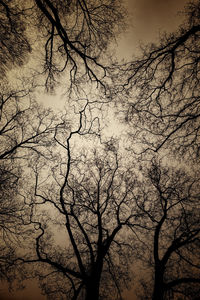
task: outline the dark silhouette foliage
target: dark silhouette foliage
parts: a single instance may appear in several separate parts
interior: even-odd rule
[[[0,59],[1,63],[0,68],[0,79],[3,79],[5,76],[7,71],[15,65],[22,65],[26,61],[26,57],[31,50],[31,46],[26,35],[26,30],[25,25],[22,18],[24,13],[18,6],[18,4],[16,1],[2,0],[0,2]]]
[[[144,235],[144,242],[148,238],[148,244],[142,249],[146,249],[146,254],[144,254],[144,261],[146,259],[147,267],[152,269],[152,281],[154,282],[152,299],[156,300],[167,299],[177,299],[178,295],[182,299],[191,299],[200,292],[200,267],[199,263],[200,259],[200,242],[199,201],[200,197],[199,190],[199,186],[200,182],[199,173],[189,175],[184,171],[178,168],[164,166],[154,160],[151,165],[151,168],[145,172],[145,180],[141,185],[140,191],[137,196],[137,204],[139,209],[144,213],[142,223],[148,235]],[[147,299],[151,299],[148,295]]]
[[[135,60],[121,67],[121,71],[124,75],[126,81],[122,88],[124,94],[125,104],[127,106],[126,115],[126,121],[130,122],[133,126],[138,125],[130,135],[141,145],[140,154],[149,151],[158,152],[166,149],[175,154],[185,155],[187,158],[194,159],[199,157],[199,112],[200,108],[199,95],[199,51],[200,35],[199,10],[200,4],[198,0],[189,4],[186,8],[185,12],[187,19],[181,27],[174,33],[162,35],[158,44],[150,44],[142,48],[142,57]]]

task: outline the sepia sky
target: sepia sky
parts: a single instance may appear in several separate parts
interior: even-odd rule
[[[139,51],[139,47],[140,43],[145,43],[155,42],[159,40],[159,34],[165,31],[169,32],[173,32],[183,20],[183,16],[177,13],[183,10],[185,5],[189,1],[183,0],[124,0],[128,8],[130,26],[127,30],[126,34],[124,34],[120,37],[118,50],[117,51],[121,58],[125,57],[130,58],[134,55],[138,55]]]
[[[129,16],[130,28],[127,29],[125,34],[121,34],[117,42],[118,46],[116,52],[120,59],[131,59],[132,56],[139,54],[139,44],[142,43],[156,42],[159,38],[159,34],[165,31],[171,32],[175,30],[182,21],[182,17],[177,15],[177,11],[183,10],[184,6],[187,2],[186,0],[124,0],[128,8]],[[39,290],[34,282],[28,285],[28,288],[22,291],[16,292],[13,294],[9,294],[7,291],[6,285],[0,287],[0,299],[3,300],[42,300],[47,298],[41,295]],[[127,300],[131,300],[136,299],[131,292],[127,294]]]

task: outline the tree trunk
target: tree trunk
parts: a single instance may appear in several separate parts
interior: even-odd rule
[[[160,270],[156,270],[155,273],[154,288],[153,293],[152,300],[163,300],[164,294],[164,287],[163,276],[163,272]]]
[[[85,300],[98,300],[99,298],[99,291],[102,268],[102,265],[103,267],[102,261],[99,263],[94,267],[92,272],[87,281],[86,286],[86,295]]]
[[[99,292],[100,278],[97,278],[100,276],[94,276],[94,278],[91,278],[88,282],[87,286],[86,287],[86,295],[85,300],[98,300],[99,298]]]
[[[97,285],[95,286],[91,286],[86,288],[86,296],[85,300],[98,300],[99,298],[99,286]]]

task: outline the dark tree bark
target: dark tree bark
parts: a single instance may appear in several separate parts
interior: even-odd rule
[[[187,18],[177,31],[171,34],[163,35],[158,44],[150,44],[142,48],[141,58],[137,58],[128,64],[121,66],[121,72],[120,81],[123,75],[126,82],[121,89],[123,96],[119,98],[124,99],[123,104],[127,107],[125,119],[128,123],[133,125],[130,134],[134,143],[136,141],[141,145],[135,149],[136,153],[159,153],[163,150],[172,155],[179,155],[191,160],[198,160],[199,154],[199,125],[200,115],[199,86],[199,66],[200,68],[199,59],[200,54],[199,47],[200,30],[199,13],[200,2],[196,1],[189,4],[184,13],[187,14]]]
[[[46,265],[47,275],[41,268],[37,271],[43,283],[43,291],[54,297],[60,297],[64,294],[70,299],[98,299],[102,297],[109,300],[112,295],[120,299],[123,288],[128,285],[129,275],[129,260],[132,259],[128,255],[132,248],[131,240],[126,242],[123,236],[124,230],[134,227],[134,218],[132,196],[132,188],[134,184],[134,175],[133,170],[121,168],[116,146],[108,147],[108,143],[99,145],[100,149],[94,149],[87,153],[79,151],[73,145],[73,140],[90,137],[90,128],[85,121],[87,104],[79,114],[79,123],[78,128],[73,130],[58,124],[54,137],[56,144],[52,153],[52,165],[46,166],[48,178],[43,178],[42,171],[45,164],[41,158],[33,164],[33,168],[35,179],[35,193],[31,197],[30,207],[32,207],[29,224],[35,225],[36,231],[33,235],[31,244],[35,246],[30,254],[24,257],[19,257],[15,264],[33,264]],[[57,228],[62,230],[64,240],[68,242],[62,247],[57,244]],[[99,144],[99,138],[92,134],[94,138]],[[54,167],[55,154],[57,167]],[[50,208],[52,215],[51,217],[48,212]],[[68,132],[67,141],[65,138]],[[36,237],[34,242],[34,234]]]
[[[184,171],[176,169],[172,167],[165,167],[161,164],[153,161],[151,169],[147,173],[147,179],[143,184],[144,188],[141,188],[141,196],[138,195],[138,208],[146,214],[143,221],[145,225],[143,225],[147,232],[146,238],[152,238],[152,242],[151,247],[147,248],[146,254],[149,259],[149,267],[152,268],[153,280],[152,300],[164,299],[168,299],[167,296],[170,292],[170,299],[175,299],[174,297],[180,294],[191,297],[195,291],[198,293],[200,289],[199,282],[200,269],[199,262],[200,229],[199,216],[199,207],[198,200],[200,196],[198,189],[200,179],[197,172],[188,176]]]

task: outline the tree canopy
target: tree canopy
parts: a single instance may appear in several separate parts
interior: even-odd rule
[[[49,299],[93,300],[108,299],[126,299],[126,291],[133,287],[136,298],[157,300],[172,299],[193,299],[200,294],[200,251],[199,193],[200,175],[199,170],[200,128],[199,73],[200,1],[194,1],[188,4],[184,11],[185,21],[175,32],[161,35],[159,42],[143,46],[139,56],[129,61],[115,63],[109,45],[125,27],[125,8],[119,0],[55,0],[26,0],[0,0],[0,58],[2,62],[0,68],[2,80],[0,87],[0,279],[9,283],[11,288],[17,284],[20,289],[27,279],[36,280],[43,294]],[[65,104],[61,109],[47,108],[48,104],[42,105],[40,97],[45,88],[57,102],[57,95],[52,92],[59,83],[64,89]]]

